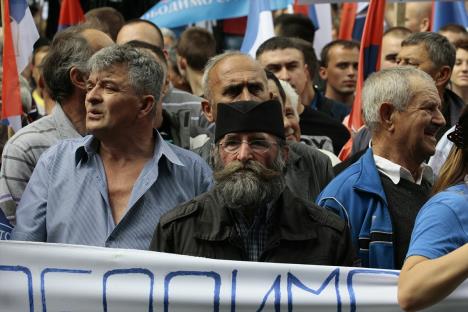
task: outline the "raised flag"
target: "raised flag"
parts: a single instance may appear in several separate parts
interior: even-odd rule
[[[268,0],[257,0],[253,1],[251,0],[250,5],[247,23],[246,33],[241,48],[241,52],[249,54],[255,58],[255,52],[262,43],[275,35],[270,4]]]
[[[58,24],[58,30],[62,30],[70,26],[78,24],[84,20],[84,14],[79,0],[62,0],[60,7],[60,12]]]
[[[354,100],[348,122],[347,126],[351,131],[356,132],[363,124],[361,109],[361,92],[366,78],[372,73],[378,70],[380,65],[380,48],[382,40],[384,22],[385,0],[370,0],[361,41],[360,53],[358,69],[358,77]],[[351,143],[348,142],[343,149],[339,156],[342,161],[348,157],[351,150]]]
[[[318,18],[316,9],[315,4],[311,4],[305,5],[301,4],[300,5],[298,0],[294,0],[294,4],[292,6],[293,12],[297,14],[301,14],[310,18],[311,21],[314,26],[315,30],[318,30],[320,27],[319,19]]]
[[[432,27],[432,31],[437,32],[441,28],[449,24],[457,24],[463,26],[464,28],[468,28],[468,15],[465,6],[464,1],[453,1],[449,2],[435,1],[433,4],[433,12]]]
[[[320,52],[324,46],[332,40],[332,22],[331,5],[328,3],[321,3],[319,4],[315,4],[314,7],[316,13],[317,19],[317,25],[314,40],[314,48],[316,52]]]
[[[338,34],[338,38],[344,40],[351,40],[353,32],[354,26],[357,10],[357,3],[344,3],[342,9],[340,19],[340,26]]]
[[[249,6],[250,2],[260,2],[264,0],[253,0],[251,1],[245,0],[199,1],[173,0],[161,0],[156,4],[142,16],[142,19],[148,20],[161,27],[173,28],[199,22],[206,20],[217,20],[247,16],[249,13]],[[271,0],[266,2],[269,2],[271,10],[285,9],[294,0]]]
[[[361,42],[358,70],[358,77],[355,96],[350,116],[348,127],[355,131],[360,128],[363,124],[361,116],[361,92],[365,79],[372,73],[378,70],[380,65],[380,49],[383,33],[384,20],[385,0],[370,0],[369,6]]]
[[[33,45],[39,37],[37,30],[26,0],[2,0],[3,24],[4,36],[3,59],[2,102],[2,119],[7,119],[10,126],[16,131],[21,128],[21,121],[22,109],[20,91],[19,75],[26,67],[29,62],[29,58],[33,50]]]
[[[343,5],[342,12],[340,18],[340,26],[338,36],[339,39],[346,40],[353,40],[360,41],[362,36],[365,21],[367,13],[368,4],[365,2],[359,2],[355,3],[344,3]]]

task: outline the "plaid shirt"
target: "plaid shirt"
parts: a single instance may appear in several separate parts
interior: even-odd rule
[[[269,230],[268,222],[270,218],[272,210],[272,205],[269,205],[257,210],[251,225],[240,210],[229,209],[234,221],[237,232],[240,237],[244,251],[249,261],[259,261],[261,255],[265,247],[268,238]]]

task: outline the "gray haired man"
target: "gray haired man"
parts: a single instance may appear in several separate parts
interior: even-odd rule
[[[2,156],[2,164],[0,174],[0,206],[11,223],[15,223],[15,215],[16,207],[30,178],[39,158],[44,151],[60,140],[78,137],[85,134],[85,111],[84,102],[86,93],[85,82],[88,77],[87,62],[94,53],[102,48],[113,44],[111,38],[101,31],[83,26],[74,26],[56,34],[51,45],[50,51],[42,63],[44,80],[47,87],[47,91],[56,102],[55,108],[51,114],[36,121],[17,132],[6,144]]]
[[[211,185],[211,170],[199,157],[187,151],[165,142],[153,127],[156,110],[161,109],[160,101],[164,72],[161,66],[149,52],[126,45],[120,46],[116,45],[103,49],[89,60],[90,76],[86,83],[86,127],[90,135],[83,138],[65,141],[51,148],[42,155],[20,202],[17,211],[17,224],[12,234],[12,239],[77,244],[123,248],[147,249],[154,229],[161,215],[171,208],[208,190]]]
[[[362,93],[363,110],[366,123],[372,134],[372,147],[356,162],[330,182],[317,199],[318,204],[336,212],[349,222],[352,233],[352,237],[355,248],[362,261],[362,265],[368,267],[392,269],[400,269],[404,261],[415,219],[420,208],[428,198],[433,179],[432,169],[423,162],[435,152],[436,140],[435,136],[440,127],[446,124],[440,111],[441,103],[435,84],[431,77],[423,71],[410,67],[395,67],[372,74],[366,81]]]

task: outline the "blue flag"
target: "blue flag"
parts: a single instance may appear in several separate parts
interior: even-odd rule
[[[308,15],[314,26],[315,30],[318,30],[320,27],[319,19],[318,18],[315,6],[316,5],[312,4],[308,6]]]
[[[13,227],[10,224],[4,214],[2,210],[0,210],[0,240],[8,240],[10,239],[10,235]]]
[[[264,0],[251,0],[253,1],[244,0],[203,1],[170,0],[161,0],[141,17],[148,20],[161,27],[173,28],[199,22],[206,20],[215,20],[246,16],[249,14],[249,2],[260,2]],[[292,0],[270,0],[269,2],[272,10],[282,9],[292,2]]]
[[[274,36],[274,29],[271,11],[270,4],[268,0],[258,0],[254,1],[250,1],[250,5],[245,36],[241,48],[241,52],[249,54],[255,57],[255,53],[260,44],[270,38]]]
[[[449,2],[435,1],[433,9],[433,24],[432,31],[437,32],[441,28],[448,24],[457,24],[462,26],[466,28],[468,27],[468,17],[467,12],[465,8],[464,1],[457,1]]]

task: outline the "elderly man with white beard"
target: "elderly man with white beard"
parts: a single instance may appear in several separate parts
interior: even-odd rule
[[[150,250],[218,259],[325,265],[353,265],[354,256],[347,225],[333,214],[313,204],[294,196],[286,185],[284,174],[285,165],[288,155],[288,148],[285,141],[281,103],[274,100],[263,102],[243,101],[217,105],[218,110],[216,124],[214,153],[215,163],[215,185],[214,189],[199,196],[190,201],[175,208],[161,218],[154,234]]]

